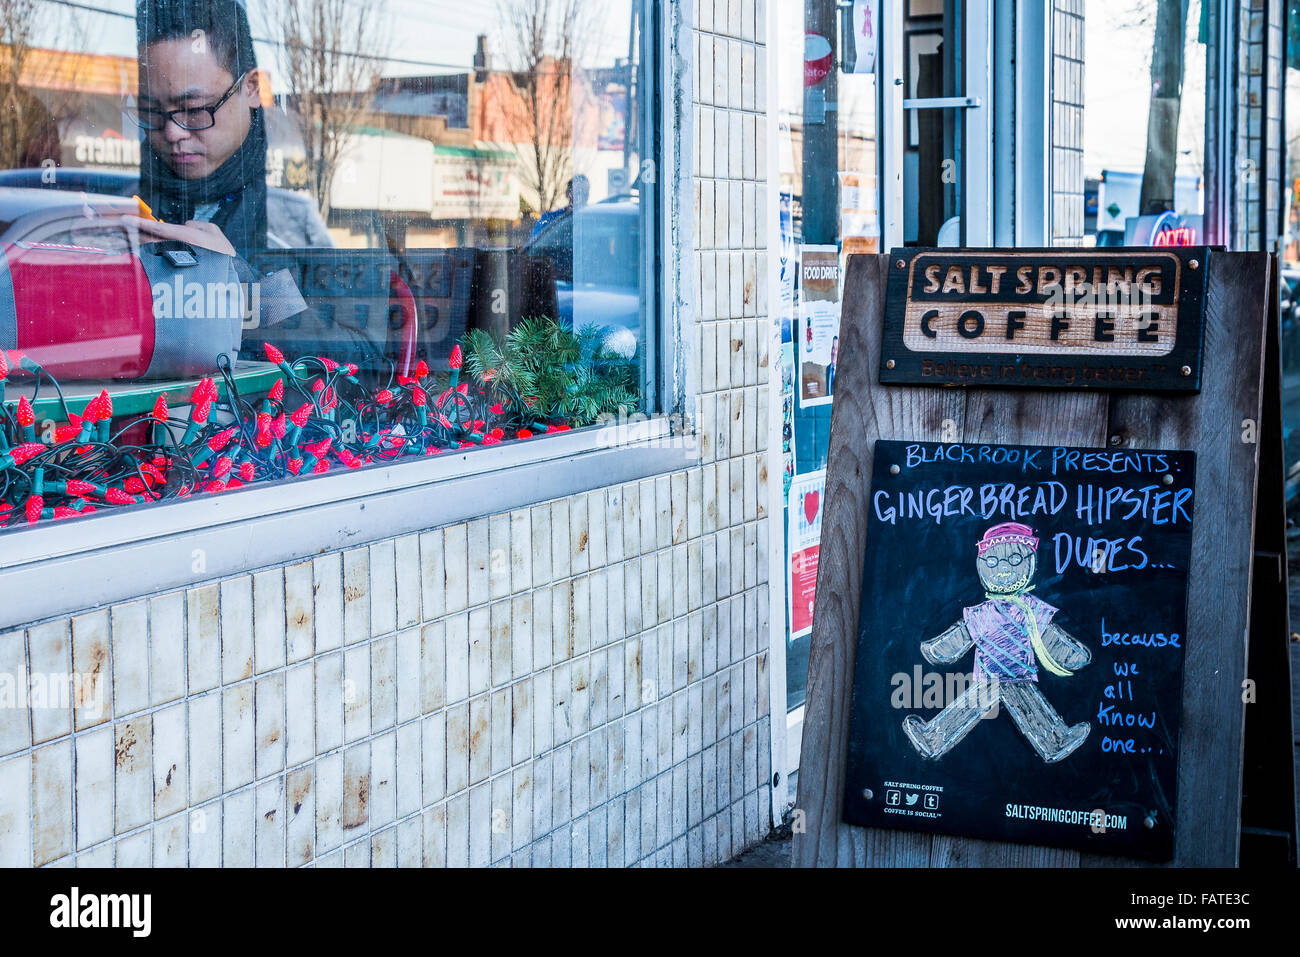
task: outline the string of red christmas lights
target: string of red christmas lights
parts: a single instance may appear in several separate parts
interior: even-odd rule
[[[462,353],[458,344],[450,354],[450,384],[433,399],[429,391],[436,388],[425,361],[418,362],[411,377],[398,375],[381,388],[366,388],[358,378],[358,366],[316,355],[290,361],[271,343],[263,343],[266,356],[284,374],[256,405],[240,396],[228,361],[219,362],[217,373],[225,383],[225,402],[213,376],[202,378],[192,392],[187,418],[174,418],[161,394],[149,414],[124,421],[114,433],[112,399],[102,390],[79,415],[71,414],[58,383],[35,361],[21,352],[0,350],[0,526],[70,518],[112,507],[223,492],[258,482],[325,473],[337,464],[350,469],[411,456],[424,456],[570,429],[564,422],[539,421],[531,410],[535,400],[494,381],[489,369],[474,381],[461,382]],[[26,396],[5,404],[5,387],[11,375],[29,375],[50,383],[59,395],[68,424],[55,428],[47,441],[37,441],[33,406]],[[122,436],[141,422],[149,425],[150,441],[144,444],[125,443]],[[214,421],[213,410],[224,412],[221,423]]]

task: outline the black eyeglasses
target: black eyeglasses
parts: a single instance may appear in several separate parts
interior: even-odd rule
[[[152,131],[163,130],[171,121],[185,131],[199,131],[211,128],[215,125],[215,114],[236,92],[247,75],[246,71],[238,77],[230,88],[215,102],[207,106],[166,111],[136,107],[129,109],[128,113],[141,128]]]
[[[991,555],[980,558],[983,563],[991,569],[1003,563],[1013,566],[1019,566],[1024,560],[1026,556],[1022,553],[1018,552],[1014,552],[1003,558]]]

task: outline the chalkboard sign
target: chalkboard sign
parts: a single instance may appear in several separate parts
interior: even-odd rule
[[[1085,849],[1165,860],[1173,855],[1179,730],[1195,484],[1195,452],[1080,448],[877,440],[874,447],[843,810],[847,822]]]

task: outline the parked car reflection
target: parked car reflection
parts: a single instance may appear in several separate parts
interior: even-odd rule
[[[525,254],[545,258],[552,263],[556,288],[557,306],[562,322],[577,330],[590,325],[604,330],[602,340],[607,351],[632,359],[642,344],[640,278],[640,208],[635,199],[619,198],[580,207],[554,218],[523,250]]]

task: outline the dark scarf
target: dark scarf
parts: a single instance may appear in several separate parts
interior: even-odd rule
[[[267,192],[265,172],[267,141],[262,109],[251,109],[251,124],[249,132],[239,149],[208,176],[197,180],[182,179],[146,142],[142,157],[141,194],[159,219],[171,223],[180,224],[193,219],[197,207],[214,202],[222,204],[210,220],[225,234],[241,257],[247,259],[251,253],[266,248],[267,222]]]

